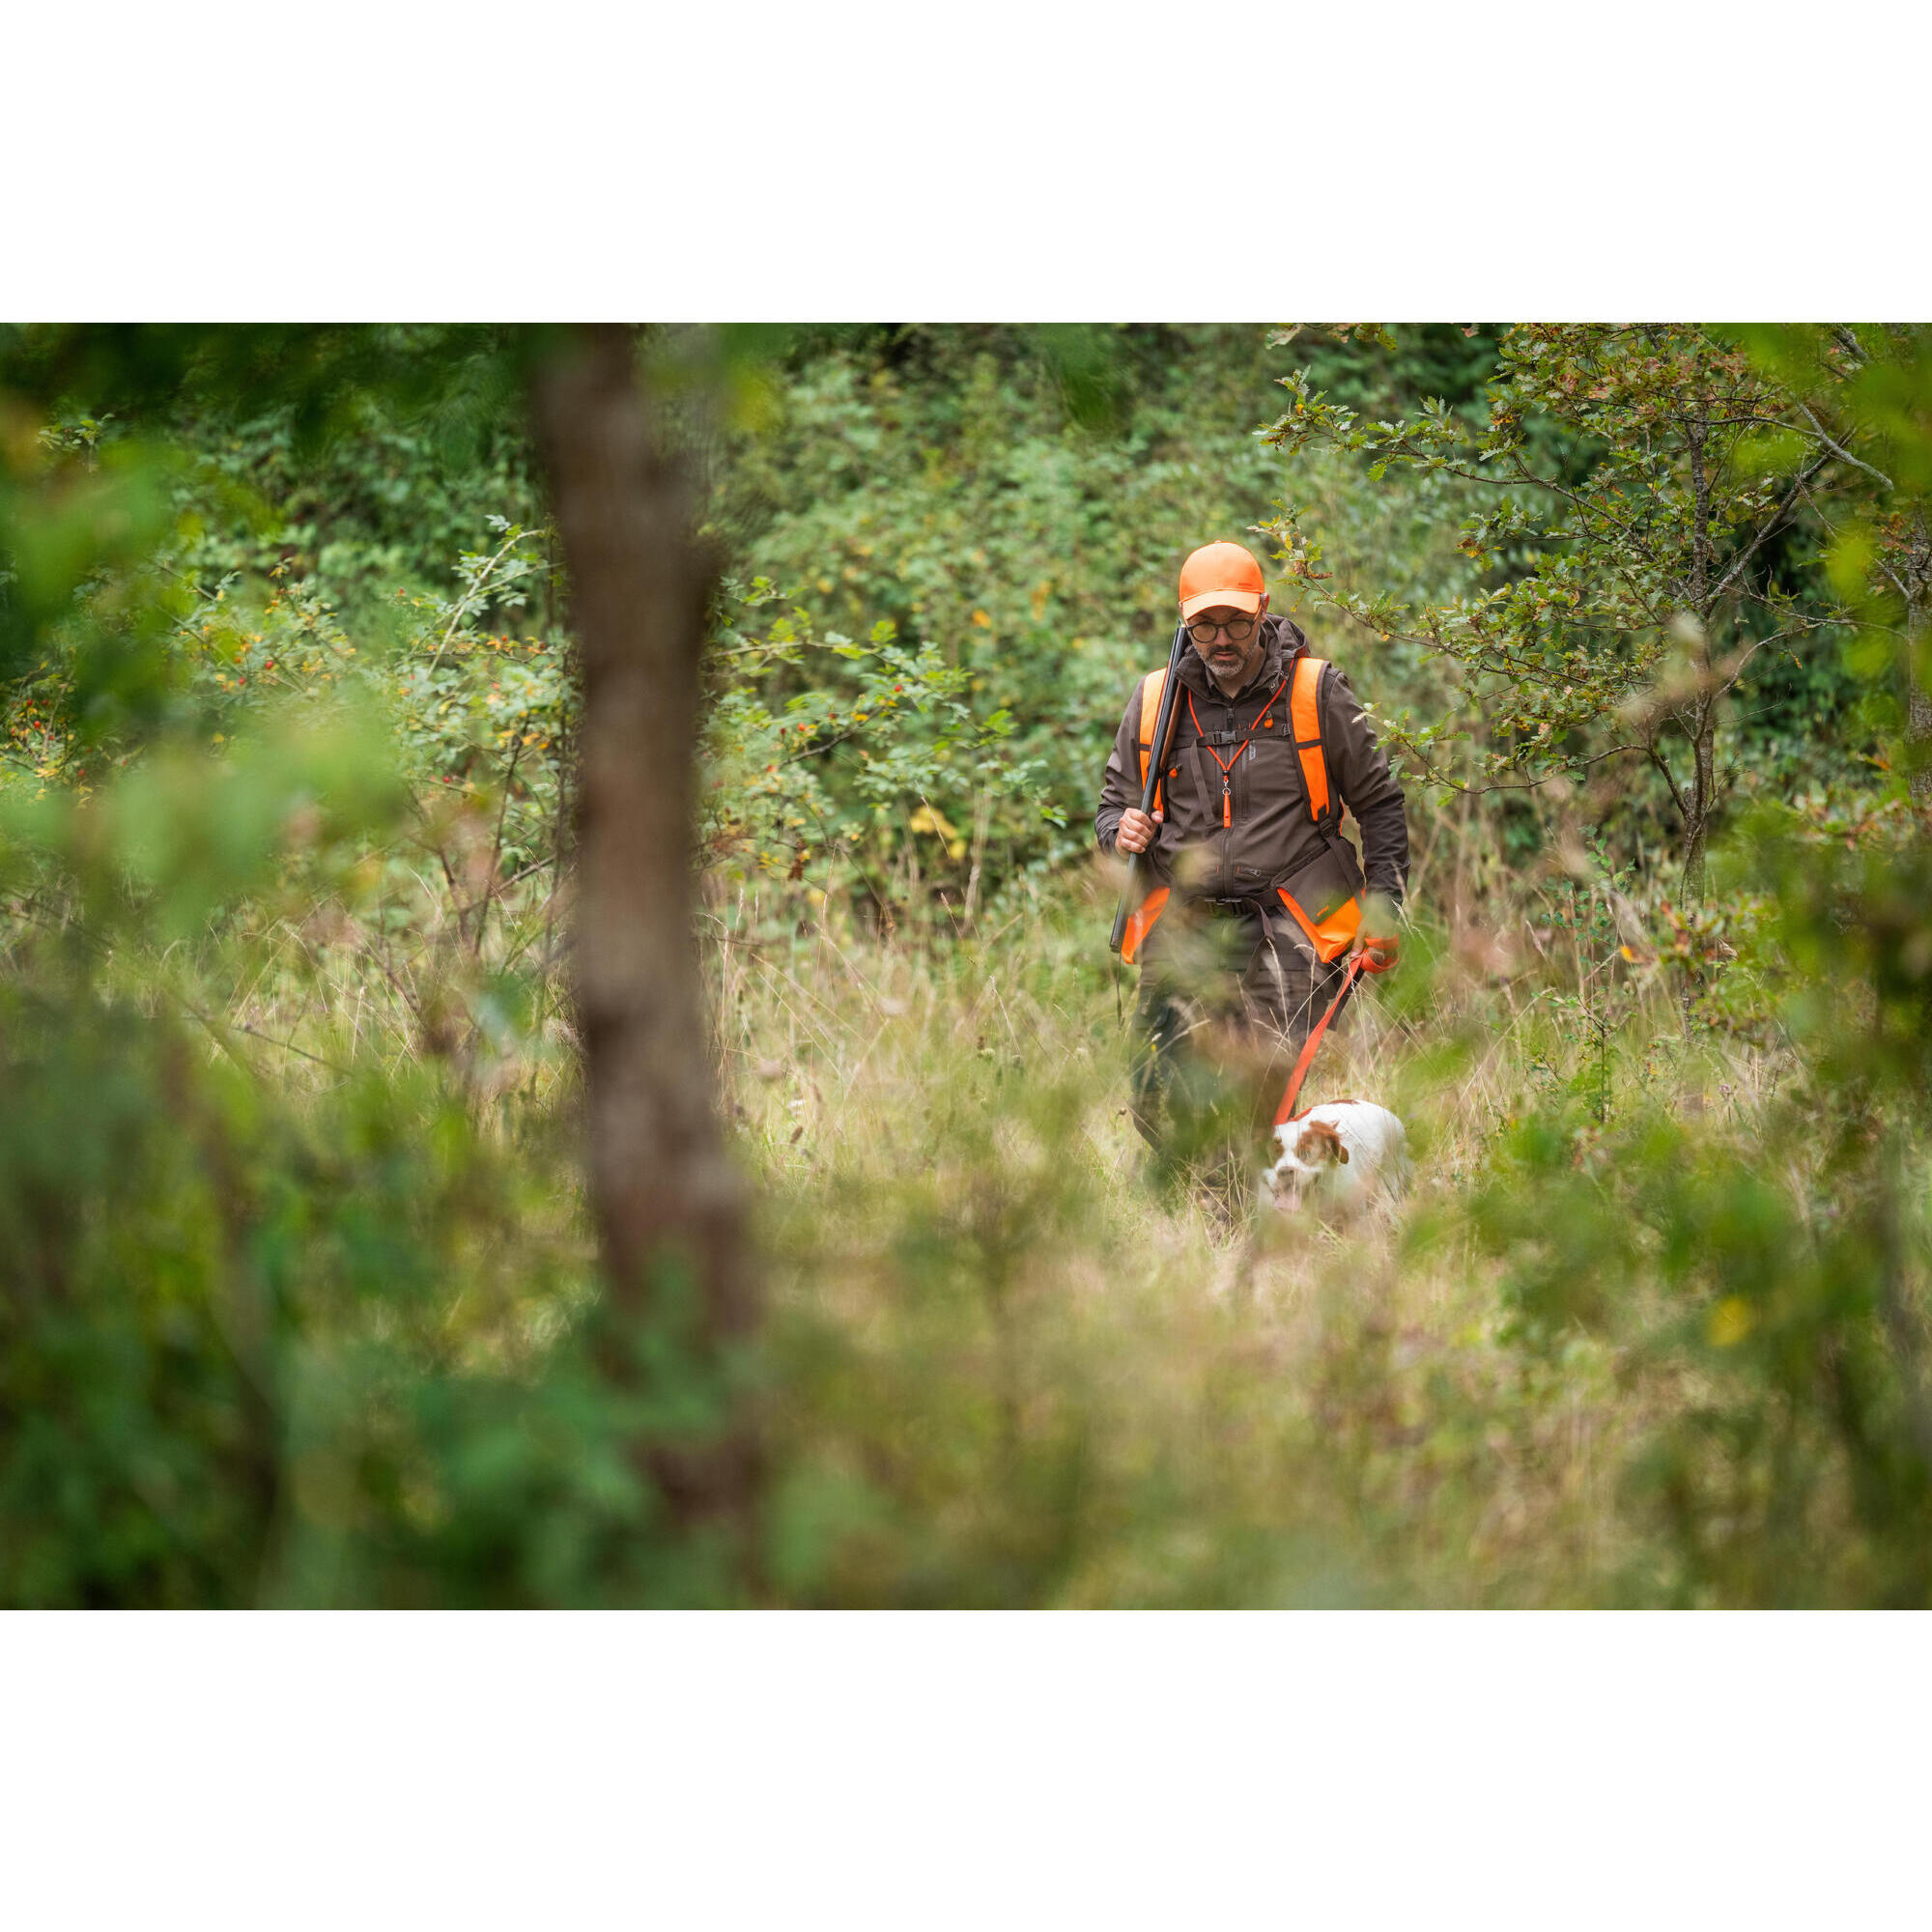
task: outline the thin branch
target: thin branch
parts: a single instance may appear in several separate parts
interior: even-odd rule
[[[503,832],[524,739],[519,734],[506,777],[503,796],[496,828],[490,864],[477,924],[472,941],[472,953],[480,962],[483,939],[491,904],[496,894],[502,848]],[[459,935],[463,925],[459,918]]]
[[[218,1020],[202,1011],[171,989],[165,989],[184,1010],[207,1028],[219,1043],[225,1044],[220,1037],[224,1029],[239,1032],[320,1065],[345,1078],[351,1077],[352,1069],[294,1044],[292,1039],[278,1039],[244,1023],[235,1020]]]
[[[1661,752],[1654,742],[1648,742],[1642,747],[1650,760],[1664,778],[1679,814],[1688,821],[1689,813],[1684,795]]]
[[[1619,745],[1586,758],[1577,760],[1536,778],[1514,781],[1499,781],[1483,784],[1465,784],[1448,775],[1412,745],[1392,736],[1390,742],[1397,754],[1413,759],[1429,781],[1466,797],[1476,797],[1503,791],[1529,791],[1537,789],[1560,778],[1567,779],[1573,774],[1627,753],[1648,751],[1642,744]]]
[[[1705,599],[1706,609],[1715,609],[1730,584],[1787,514],[1801,493],[1824,464],[1821,458],[1796,479],[1782,501],[1759,529],[1749,546],[1735,559],[1723,578]]]
[[[426,676],[432,674],[457,628],[472,611],[481,609],[488,599],[482,594],[502,558],[528,533],[515,527],[500,549],[487,561],[482,571],[458,598],[449,624],[431,660]]]
[[[1832,452],[1847,463],[1872,476],[1888,490],[1896,489],[1892,479],[1869,464],[1855,456],[1831,438],[1808,406],[1801,402],[1799,406],[1820,439]]]

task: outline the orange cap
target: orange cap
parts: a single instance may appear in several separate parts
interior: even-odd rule
[[[1232,542],[1214,542],[1194,551],[1184,561],[1179,575],[1179,591],[1181,617],[1184,621],[1203,610],[1224,606],[1258,613],[1266,584],[1260,565],[1248,549]]]

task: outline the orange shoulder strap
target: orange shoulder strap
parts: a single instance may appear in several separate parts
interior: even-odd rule
[[[1167,672],[1164,667],[1146,674],[1142,681],[1140,717],[1138,733],[1140,777],[1143,789],[1146,784],[1154,730]],[[1153,810],[1162,810],[1161,787],[1157,782]]]
[[[1291,699],[1291,720],[1296,751],[1299,756],[1312,817],[1320,822],[1329,810],[1330,793],[1324,753],[1321,741],[1318,702],[1319,683],[1327,662],[1304,655],[1295,663]]]

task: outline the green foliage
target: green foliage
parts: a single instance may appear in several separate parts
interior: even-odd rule
[[[673,1293],[656,1329],[609,1334],[583,1226],[571,1111],[576,1085],[556,950],[564,766],[575,697],[562,645],[501,632],[547,563],[541,538],[500,517],[441,596],[402,560],[323,543],[310,557],[242,487],[283,463],[327,465],[293,378],[243,478],[183,433],[138,437],[78,412],[7,447],[5,506],[14,759],[0,789],[0,894],[8,976],[0,992],[0,1053],[15,1106],[0,1151],[0,1220],[11,1233],[0,1365],[0,1599],[19,1603],[711,1601],[733,1587],[724,1554],[676,1530],[647,1465],[650,1452],[720,1427],[726,1397]],[[324,427],[358,418],[354,387],[323,399]],[[267,534],[259,551],[223,551],[215,527]]]
[[[0,1056],[13,1103],[0,1141],[0,1224],[9,1259],[0,1338],[0,1598],[13,1603],[497,1602],[709,1601],[731,1588],[720,1555],[677,1534],[641,1457],[723,1424],[725,1389],[702,1368],[691,1310],[652,1334],[607,1338],[582,1212],[566,1085],[518,1108],[508,1133],[482,1101],[530,1064],[517,1053],[516,997],[538,991],[472,928],[480,984],[396,923],[356,952],[370,978],[386,952],[417,985],[397,1027],[352,1024],[312,947],[291,967],[273,936],[326,907],[379,927],[389,883],[371,859],[412,820],[410,792],[368,724],[152,756],[90,797],[14,806],[6,828],[11,945],[0,1001]],[[275,1024],[257,1024],[242,987],[282,978]],[[642,1350],[632,1374],[610,1377],[611,1350]]]
[[[1925,1311],[1920,1289],[1930,1231],[1841,1150],[1819,1148],[1816,1112],[1781,1107],[1765,1116],[1763,1138],[1750,1147],[1646,1111],[1598,1138],[1559,1108],[1538,1115],[1515,1131],[1473,1209],[1484,1243],[1506,1262],[1500,1288],[1519,1343],[1548,1358],[1585,1335],[1614,1350],[1629,1402],[1662,1413],[1624,1470],[1625,1501],[1657,1551],[1619,1590],[1686,1604],[1923,1603],[1932,1584],[1925,1554],[1932,1497],[1932,1449],[1921,1383]],[[1773,1177],[1800,1173],[1796,1191]]]
[[[111,423],[85,418],[0,439],[0,687],[12,714],[31,713],[41,728],[77,752],[99,754],[131,732],[152,724],[164,706],[170,682],[169,621],[177,614],[156,580],[156,551],[174,526],[169,483],[180,460],[164,446],[111,434]]]
[[[1308,380],[1340,404],[1357,412],[1405,413],[1435,399],[1479,422],[1486,403],[1486,386],[1497,374],[1498,347],[1503,331],[1485,326],[1424,325],[1394,329],[1373,326],[1347,326],[1319,329],[1296,326],[1275,332],[1276,343],[1307,357]]]
[[[279,569],[360,628],[381,623],[397,598],[435,593],[447,583],[449,561],[513,516],[526,528],[542,522],[522,419],[514,409],[424,418],[377,394],[345,398],[326,431],[303,435],[298,411],[287,403],[251,416],[209,405],[184,413],[169,429],[196,465],[186,505],[198,525],[179,566],[211,582],[237,572],[264,578]],[[533,581],[547,593],[548,553],[532,550],[515,573],[491,572],[486,602],[497,619],[523,606]]]
[[[717,1429],[744,1377],[760,1387],[770,1463],[754,1591],[794,1604],[1924,1604],[1930,1597],[1932,879],[1913,801],[1912,679],[1924,633],[1927,384],[1922,332],[1537,329],[1294,336],[1296,404],[1272,448],[1254,433],[1286,358],[1255,330],[1086,327],[672,333],[649,367],[709,468],[709,518],[731,556],[707,656],[699,824],[720,1080],[777,1291],[759,1347],[721,1368],[669,1275],[641,1331],[602,1300],[582,1200],[577,1043],[565,968],[576,679],[551,544],[513,394],[527,338],[490,330],[9,331],[0,427],[0,1600],[23,1604],[714,1603],[747,1588],[733,1553],[675,1521],[649,1459]],[[1460,780],[1531,789],[1414,798],[1418,892],[1402,972],[1366,994],[1316,1080],[1388,1098],[1409,1122],[1419,1179],[1402,1215],[1350,1232],[1229,1221],[1225,1193],[1149,1191],[1131,1133],[1101,894],[1073,861],[1127,686],[1164,649],[1177,562],[1196,542],[1261,525],[1293,493],[1275,603],[1319,594],[1355,626],[1316,639],[1403,728],[1411,771],[1470,729]],[[1662,876],[1651,793],[1598,753],[1647,733],[1683,789],[1683,724],[1723,690],[1740,803],[1699,898]],[[1698,494],[1688,398],[1723,415]],[[1852,646],[1785,651],[1832,616]]]
[[[901,846],[915,868],[921,834],[936,842],[926,850],[942,871],[967,856],[968,842],[940,808],[978,813],[972,879],[982,858],[990,800],[1032,801],[1039,817],[1058,824],[1061,810],[1038,793],[1038,761],[1016,762],[1008,749],[1015,724],[1005,709],[979,717],[962,698],[972,679],[928,644],[915,652],[895,646],[892,621],[881,620],[865,645],[833,632],[817,639],[808,610],[784,602],[762,578],[748,589],[727,588],[711,660],[718,683],[704,747],[708,779],[700,829],[701,850],[728,883],[804,879],[816,901],[837,889],[848,868],[862,879],[877,906],[889,908],[895,895],[887,874]]]
[[[1642,756],[1662,776],[1681,821],[1687,878],[1700,892],[1705,839],[1729,780],[1715,755],[1719,707],[1758,655],[1828,629],[1836,613],[1803,578],[1804,553],[1771,541],[1850,466],[1801,405],[1741,349],[1696,327],[1520,326],[1502,335],[1486,425],[1474,425],[1438,398],[1399,421],[1369,421],[1312,388],[1306,370],[1285,379],[1293,403],[1266,435],[1289,453],[1319,444],[1358,456],[1378,482],[1392,469],[1498,495],[1463,523],[1460,547],[1479,586],[1447,602],[1411,610],[1397,593],[1331,593],[1327,601],[1379,637],[1404,636],[1452,668],[1460,703],[1449,719],[1402,722],[1390,735],[1427,772],[1457,782],[1452,744],[1468,741],[1463,764],[1479,782],[1565,772],[1579,781],[1593,764],[1627,753]],[[1275,526],[1291,568],[1311,578],[1322,554],[1292,514]],[[1546,460],[1565,447],[1576,454],[1568,467]],[[1544,462],[1530,433],[1544,429]]]
[[[592,1358],[588,1263],[567,1227],[546,1242],[551,1188],[569,1184],[561,1162],[534,1166],[479,1137],[459,1095],[439,1080],[369,1067],[319,1101],[278,1107],[261,1066],[208,1063],[196,1040],[124,1007],[74,1003],[67,1030],[10,1002],[1,1212],[13,1258],[0,1339],[0,1406],[12,1419],[0,1480],[0,1597],[13,1604],[518,1603],[712,1599],[727,1586],[721,1572],[670,1531],[660,1498],[634,1460],[638,1445],[702,1429],[710,1412],[674,1334],[639,1387],[621,1395]]]
[[[1266,395],[1267,360],[1252,329],[902,329],[865,341],[808,347],[775,379],[767,420],[736,442],[721,467],[713,515],[740,558],[790,593],[816,627],[865,638],[879,621],[962,677],[960,696],[980,719],[1003,713],[1010,722],[1009,755],[1032,773],[1054,812],[1042,816],[1029,788],[941,781],[929,805],[956,827],[985,810],[984,863],[999,883],[1085,852],[1098,772],[1134,678],[1167,653],[1179,564],[1191,548],[1217,535],[1237,538],[1265,515],[1277,482],[1253,431]],[[928,854],[923,876],[962,901],[976,842]],[[837,703],[848,714],[857,690],[833,683]]]

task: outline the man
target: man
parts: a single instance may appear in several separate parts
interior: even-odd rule
[[[1333,663],[1318,668],[1297,625],[1270,613],[1261,565],[1242,545],[1221,542],[1195,551],[1181,567],[1179,602],[1191,644],[1181,657],[1173,731],[1155,812],[1141,812],[1143,757],[1162,672],[1134,689],[1107,765],[1094,831],[1102,851],[1148,854],[1152,888],[1130,927],[1124,954],[1144,963],[1134,1096],[1136,1125],[1165,1157],[1184,1166],[1233,1136],[1265,1125],[1293,1056],[1339,988],[1350,955],[1366,951],[1365,970],[1386,971],[1397,962],[1397,913],[1406,887],[1409,849],[1403,792],[1347,679]],[[1339,834],[1344,805],[1360,828],[1361,867]]]

